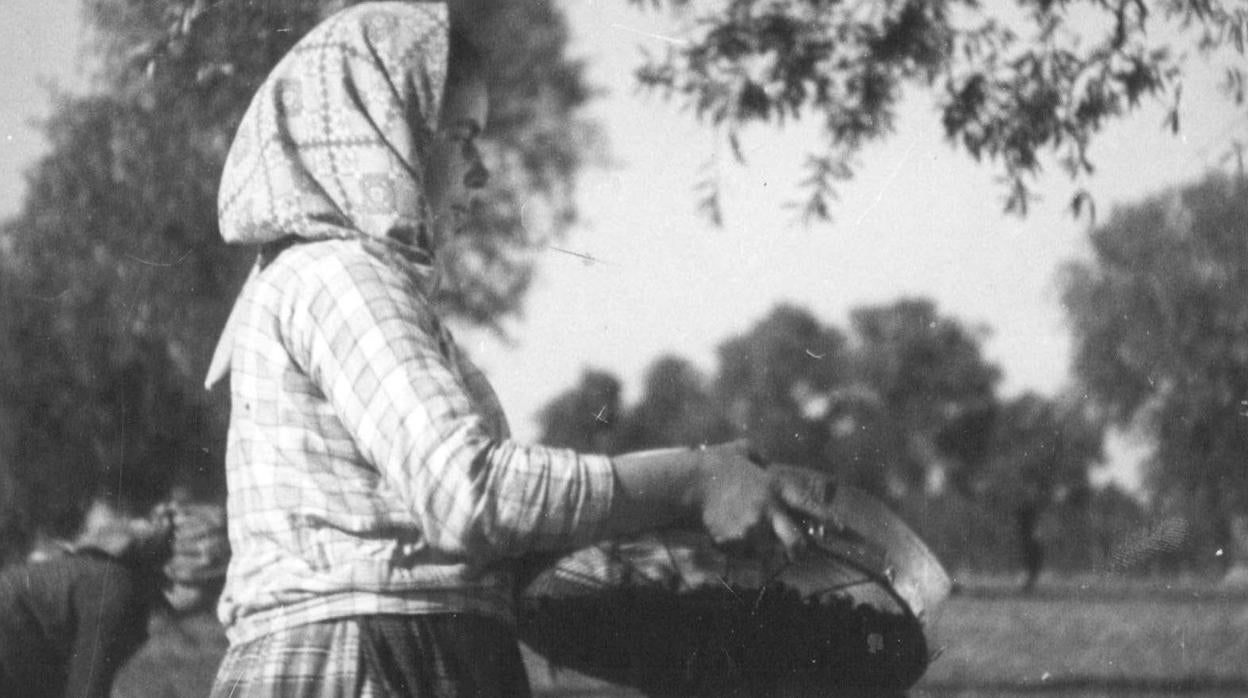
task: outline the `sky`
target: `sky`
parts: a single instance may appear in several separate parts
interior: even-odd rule
[[[635,92],[632,74],[644,50],[661,51],[673,40],[668,20],[658,13],[638,11],[622,0],[563,0],[574,35],[573,54],[586,60],[589,80],[604,93],[589,109],[608,137],[610,164],[589,168],[578,181],[581,221],[564,240],[542,254],[523,317],[509,324],[506,342],[481,332],[460,330],[459,338],[489,375],[520,439],[537,436],[536,411],[591,368],[610,371],[625,381],[625,399],[635,399],[644,370],[661,354],[681,354],[711,372],[718,343],[751,327],[780,302],[804,305],[825,322],[845,328],[850,309],[913,295],[932,298],[943,313],[990,329],[984,352],[1004,370],[1002,392],[1007,396],[1030,390],[1052,395],[1069,386],[1070,337],[1059,300],[1056,274],[1064,262],[1087,256],[1086,223],[1074,220],[1065,209],[1075,186],[1054,167],[1036,183],[1043,198],[1024,219],[1002,213],[1002,189],[991,166],[976,163],[944,141],[933,102],[922,94],[910,95],[903,105],[894,135],[862,152],[854,179],[841,188],[831,223],[801,227],[784,206],[799,194],[799,164],[813,133],[800,125],[782,132],[761,129],[745,135],[746,167],[717,158],[714,134],[673,105]],[[1162,105],[1154,105],[1111,127],[1092,147],[1097,174],[1087,182],[1103,218],[1113,207],[1195,180],[1212,167],[1227,167],[1223,157],[1235,139],[1248,139],[1248,120],[1217,90],[1218,69],[1195,70],[1186,80],[1179,137],[1162,131]],[[65,0],[6,0],[6,22],[0,24],[0,95],[0,215],[10,215],[20,202],[22,169],[44,146],[27,121],[47,113],[46,80],[75,86],[78,45],[83,37],[76,21],[76,3]],[[695,210],[694,186],[709,162],[715,162],[727,203],[724,227],[712,227]],[[1115,439],[1109,476],[1134,484],[1131,462],[1142,452],[1127,439]]]
[[[48,87],[54,84],[70,86],[76,83],[78,46],[81,33],[77,19],[78,3],[67,0],[40,3],[36,0],[3,0],[5,20],[0,25],[0,96],[0,177],[0,215],[8,215],[17,209],[24,185],[21,173],[24,167],[42,152],[44,143],[30,121],[47,115],[50,104]]]

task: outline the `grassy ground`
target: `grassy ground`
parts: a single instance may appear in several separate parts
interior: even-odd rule
[[[1022,597],[1006,586],[980,584],[951,599],[937,623],[937,645],[943,650],[918,686],[908,694],[913,698],[1019,696],[1248,696],[1248,594],[1199,585],[1075,582],[1044,585],[1036,593]],[[118,687],[120,696],[203,696],[224,643],[219,629],[208,616],[155,624],[153,641],[125,668]],[[531,678],[538,696],[634,696],[638,694],[566,671],[553,671],[541,658],[529,656]]]
[[[944,651],[931,666],[914,695],[955,696],[1062,695],[1156,695],[1248,695],[1248,598],[1240,594],[1159,590],[1149,591],[1047,589],[1028,597],[990,593],[972,593],[951,599],[937,625],[938,643]]]

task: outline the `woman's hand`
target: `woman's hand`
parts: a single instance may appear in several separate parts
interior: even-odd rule
[[[779,544],[792,560],[805,545],[808,521],[835,524],[831,507],[836,488],[833,479],[816,471],[782,465],[762,467],[745,440],[698,449],[671,449],[634,453],[615,457],[617,492],[611,518],[602,534],[612,536],[689,521],[699,521],[717,544],[731,550],[758,552]]]
[[[832,504],[836,490],[835,482],[828,476],[813,470],[783,465],[761,466],[759,457],[752,452],[746,441],[737,441],[700,450],[702,457],[690,493],[693,505],[700,513],[702,523],[716,544],[730,550],[743,550],[755,553],[770,549],[777,541],[790,559],[795,559],[806,545],[808,521],[833,522]]]

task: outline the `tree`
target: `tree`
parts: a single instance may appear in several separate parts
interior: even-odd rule
[[[794,464],[826,469],[825,450],[829,436],[823,417],[828,393],[844,379],[844,352],[846,340],[839,330],[825,326],[806,310],[790,305],[780,305],[746,332],[721,343],[718,349],[719,369],[714,382],[715,398],[737,433],[749,437],[753,445],[768,459]]]
[[[1248,35],[1248,8],[1232,0],[1021,0],[1016,3],[988,3],[969,0],[902,0],[880,3],[817,2],[808,0],[630,0],[635,4],[685,11],[691,18],[684,36],[663,55],[650,57],[638,73],[642,84],[689,107],[703,121],[722,131],[737,159],[744,160],[739,135],[751,124],[783,124],[803,117],[817,120],[823,141],[808,154],[804,217],[828,218],[837,182],[851,176],[856,155],[865,144],[889,135],[904,89],[912,87],[936,93],[947,140],[977,160],[990,159],[1001,171],[1007,187],[1006,210],[1026,214],[1030,196],[1029,185],[1049,154],[1075,180],[1094,172],[1088,149],[1097,134],[1110,122],[1137,108],[1145,97],[1163,97],[1173,101],[1166,127],[1179,131],[1178,107],[1186,61],[1163,38],[1170,32],[1185,37],[1207,57],[1229,47],[1241,58]],[[1245,71],[1239,62],[1226,66],[1228,91],[1242,104]],[[702,205],[714,218],[719,215],[718,189],[710,182]],[[1070,200],[1076,214],[1088,206],[1088,194],[1081,189]]]
[[[1007,514],[1015,534],[1021,561],[1026,572],[1025,589],[1033,589],[1045,563],[1045,549],[1039,533],[1042,518],[1050,508],[1063,503],[1089,503],[1091,494],[1089,470],[1103,459],[1103,425],[1090,411],[1076,401],[1051,400],[1032,393],[1027,393],[1008,402],[999,409],[992,435],[987,462],[975,474],[974,489],[981,499]]]
[[[715,400],[708,381],[691,362],[677,356],[663,356],[652,363],[643,381],[643,390],[641,399],[625,411],[620,431],[618,450],[627,451],[666,447],[691,447],[698,444],[719,443],[732,438],[732,430],[720,405]]]
[[[955,318],[942,315],[929,299],[902,299],[891,304],[857,309],[852,312],[851,388],[843,392],[833,404],[839,417],[832,427],[843,437],[838,443],[848,478],[878,493],[897,498],[927,489],[931,477],[947,479],[957,486],[984,460],[997,404],[996,387],[1001,372],[981,355],[983,330],[967,326]]]
[[[3,368],[1,396],[21,436],[10,443],[5,456],[13,463],[36,524],[44,530],[80,510],[96,494],[112,494],[135,506],[148,503],[176,478],[196,491],[220,489],[220,470],[208,462],[223,441],[224,410],[211,403],[198,384],[226,312],[239,258],[203,240],[204,229],[215,230],[215,205],[210,188],[214,170],[182,113],[154,111],[113,96],[63,98],[54,117],[44,126],[52,150],[28,172],[28,189],[22,212],[3,227],[11,274],[3,302],[11,320],[4,327],[11,362]]]
[[[1063,272],[1063,297],[1075,338],[1075,372],[1088,394],[1119,426],[1134,427],[1147,434],[1157,447],[1146,465],[1146,484],[1159,508],[1190,518],[1208,543],[1195,553],[1206,565],[1218,550],[1229,551],[1232,520],[1248,512],[1248,471],[1242,465],[1248,449],[1248,331],[1248,193],[1243,180],[1213,174],[1201,182],[1161,194],[1115,211],[1107,223],[1091,232],[1092,258],[1070,263]]]
[[[702,443],[717,443],[733,438],[733,433],[720,405],[713,397],[706,379],[689,361],[675,356],[663,356],[652,363],[643,382],[643,392],[636,404],[624,405],[621,399],[621,383],[613,374],[589,369],[583,373],[577,385],[554,398],[539,411],[542,443],[592,452],[611,454],[660,448],[693,446]]]
[[[542,426],[541,443],[591,453],[615,453],[621,412],[620,381],[613,375],[602,371],[586,370],[577,385],[554,398],[539,411],[538,420]]]

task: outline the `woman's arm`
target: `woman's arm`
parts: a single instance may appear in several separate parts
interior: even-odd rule
[[[303,269],[306,286],[293,292],[301,297],[287,317],[292,354],[327,397],[360,450],[404,498],[432,545],[446,552],[483,557],[514,556],[530,551],[557,550],[603,538],[683,521],[700,522],[720,544],[756,544],[778,539],[791,554],[802,542],[799,517],[824,517],[826,479],[755,465],[744,441],[700,450],[674,450],[631,454],[612,459],[494,439],[484,428],[484,422],[430,330],[431,311],[399,277],[383,266],[356,260],[330,260],[320,269]]]
[[[518,443],[495,431],[491,415],[480,412],[486,400],[472,392],[443,343],[433,311],[405,274],[346,243],[328,243],[335,251],[299,265],[296,282],[281,285],[277,330],[288,353],[330,405],[339,424],[327,424],[347,457],[358,458],[360,467],[377,469],[388,491],[407,508],[430,548],[452,556],[482,560],[510,557],[530,552],[561,550],[595,541],[612,504],[615,479],[609,458]]]
[[[778,541],[791,558],[798,555],[805,542],[804,519],[832,521],[831,503],[836,490],[832,479],[818,472],[781,466],[762,468],[744,440],[701,449],[670,449],[615,456],[616,495],[604,529],[608,536],[687,521],[702,524],[718,545],[730,547],[757,547]]]

